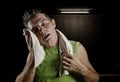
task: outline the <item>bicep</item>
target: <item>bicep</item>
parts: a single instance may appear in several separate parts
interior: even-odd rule
[[[82,44],[79,44],[78,49],[78,55],[77,55],[80,61],[81,62],[86,65],[86,66],[94,71],[95,71],[93,67],[88,58],[88,56],[87,52],[85,48]]]

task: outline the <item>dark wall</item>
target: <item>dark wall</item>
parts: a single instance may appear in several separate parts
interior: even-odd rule
[[[82,44],[87,45],[95,45],[99,43],[100,35],[101,21],[100,16],[94,15],[55,15],[55,17],[54,17],[56,21],[57,28],[59,29],[70,39],[76,40],[81,42]]]

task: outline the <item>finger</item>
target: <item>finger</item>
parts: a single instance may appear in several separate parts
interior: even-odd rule
[[[70,65],[71,64],[63,60],[63,62],[62,60],[63,66],[68,66],[69,68]]]
[[[63,57],[68,57],[66,58],[72,59],[74,57],[70,54],[65,54],[67,55],[63,55]]]
[[[68,55],[67,51],[66,50],[62,52],[62,55]]]
[[[65,56],[69,58],[72,59],[73,57],[73,55],[72,54],[69,54]]]
[[[64,61],[70,64],[72,60],[69,58],[65,56],[63,57],[63,61]]]
[[[69,70],[69,67],[68,66],[64,66],[62,67],[66,70]]]

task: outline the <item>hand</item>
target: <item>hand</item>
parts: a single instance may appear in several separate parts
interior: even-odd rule
[[[92,66],[88,59],[88,57],[87,53],[85,49],[82,45],[79,45],[78,49],[78,53],[77,55],[73,54],[75,55],[68,54],[67,52],[64,52],[62,55],[63,59],[62,60],[63,66],[62,64],[63,68],[64,69],[74,73],[77,73],[83,76],[84,77],[86,82],[99,82],[99,75]]]
[[[63,65],[63,69],[65,69],[71,72],[79,73],[81,70],[81,68],[83,65],[80,61],[77,56],[69,54],[66,52],[64,52],[63,55],[63,62],[62,60]]]

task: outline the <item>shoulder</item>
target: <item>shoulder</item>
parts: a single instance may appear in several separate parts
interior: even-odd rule
[[[69,40],[73,47],[76,46],[80,45],[80,42],[79,41]]]
[[[81,44],[79,41],[69,40],[73,48],[73,52],[76,54],[78,54],[78,48]]]
[[[85,48],[79,41],[69,40],[72,45],[73,49],[73,51],[76,55],[80,55],[81,54],[85,56],[87,56],[87,52]]]

